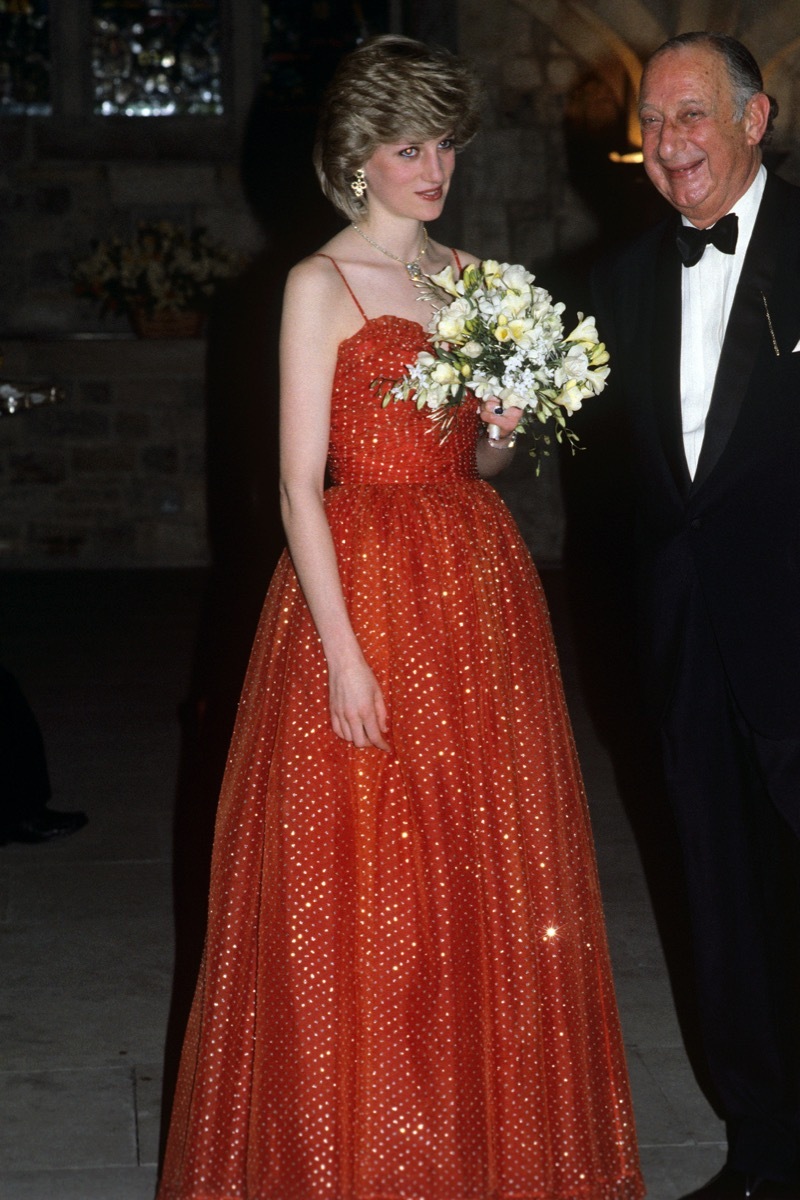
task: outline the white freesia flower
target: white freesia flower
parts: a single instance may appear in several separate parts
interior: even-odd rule
[[[451,295],[455,296],[459,296],[458,285],[459,281],[455,279],[454,271],[452,265],[448,265],[444,270],[434,275],[430,276],[430,281],[437,287]]]
[[[503,311],[502,297],[496,293],[485,293],[477,297],[477,306],[479,315],[487,325],[494,325]]]
[[[491,288],[502,275],[505,264],[502,265],[495,260],[487,259],[482,262],[481,267],[485,286]]]
[[[593,316],[585,316],[578,312],[579,324],[563,339],[567,342],[584,342],[591,345],[597,344],[598,338],[595,320]]]
[[[530,405],[530,392],[521,392],[512,387],[502,387],[497,394],[501,402],[504,409],[514,407],[518,407],[523,410]]]
[[[474,382],[471,386],[471,389],[478,399],[482,400],[491,397],[497,396],[502,389],[502,386],[498,378],[491,376],[476,378]]]
[[[440,338],[450,342],[459,342],[467,340],[467,323],[477,315],[477,309],[473,302],[466,298],[458,298],[438,315],[434,331]]]
[[[575,379],[568,379],[556,397],[555,402],[561,406],[570,415],[581,409],[582,405],[583,393],[580,383]]]
[[[604,389],[611,368],[607,365],[593,369],[584,386],[591,389],[585,395],[598,394]]]
[[[502,283],[507,290],[518,291],[528,289],[534,280],[534,276],[527,271],[524,267],[518,264],[504,264],[502,271]]]
[[[555,381],[558,387],[562,387],[570,380],[582,381],[587,377],[590,367],[588,355],[582,345],[572,345],[562,360],[561,364],[555,371]]]
[[[532,294],[529,289],[519,292],[508,292],[504,297],[502,305],[502,311],[510,318],[515,318],[527,312],[530,307]]]
[[[431,371],[431,378],[434,383],[446,385],[460,384],[462,378],[459,370],[450,363],[440,361],[435,364]]]

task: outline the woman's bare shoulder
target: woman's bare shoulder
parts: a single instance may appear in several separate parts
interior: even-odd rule
[[[464,266],[471,264],[478,264],[481,260],[478,256],[459,248],[454,248],[452,252],[459,262]]]
[[[314,289],[334,285],[337,275],[333,262],[320,251],[319,251],[297,262],[290,270],[287,277],[287,285],[292,291]]]
[[[328,254],[329,242],[320,250],[296,263],[288,273],[286,284],[286,300],[314,301],[315,307],[326,307],[341,301],[344,288],[343,279],[335,263],[335,255]]]
[[[284,313],[295,316],[299,313],[318,327],[318,337],[335,344],[351,334],[358,323],[358,313],[350,297],[343,275],[336,265],[340,260],[336,255],[337,238],[333,238],[316,252],[295,264],[288,273],[284,296]]]

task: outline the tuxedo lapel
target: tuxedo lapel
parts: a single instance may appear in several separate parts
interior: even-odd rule
[[[780,239],[776,231],[780,228],[784,204],[781,186],[769,177],[746,255],[727,326],[707,417],[703,443],[691,490],[696,490],[708,477],[718,462],[726,446],[739,414],[763,337],[768,334],[766,300],[769,295],[778,259]]]
[[[681,276],[682,266],[675,241],[676,223],[669,221],[658,250],[655,278],[656,294],[654,309],[655,316],[654,327],[650,338],[651,362],[650,378],[654,381],[653,398],[662,448],[680,495],[685,498],[688,494],[691,482],[683,445],[680,392],[681,331]]]

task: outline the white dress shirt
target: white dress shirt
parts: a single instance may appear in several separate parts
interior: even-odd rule
[[[690,475],[694,478],[704,436],[707,416],[724,337],[736,289],[766,183],[766,171],[762,164],[749,188],[732,209],[738,216],[738,234],[735,254],[726,254],[709,244],[700,260],[695,266],[682,268],[682,321],[680,382],[683,442]],[[684,216],[683,225],[692,224]]]

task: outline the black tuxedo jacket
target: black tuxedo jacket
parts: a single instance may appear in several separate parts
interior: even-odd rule
[[[695,479],[690,479],[682,445],[679,386],[682,265],[675,244],[677,214],[644,235],[596,273],[596,295],[599,329],[611,352],[610,394],[624,404],[631,441],[639,566],[641,639],[647,684],[656,707],[665,705],[691,623],[709,619],[733,694],[746,719],[758,732],[771,737],[800,736],[800,350],[794,351],[800,340],[800,191],[769,175],[729,319]]]

